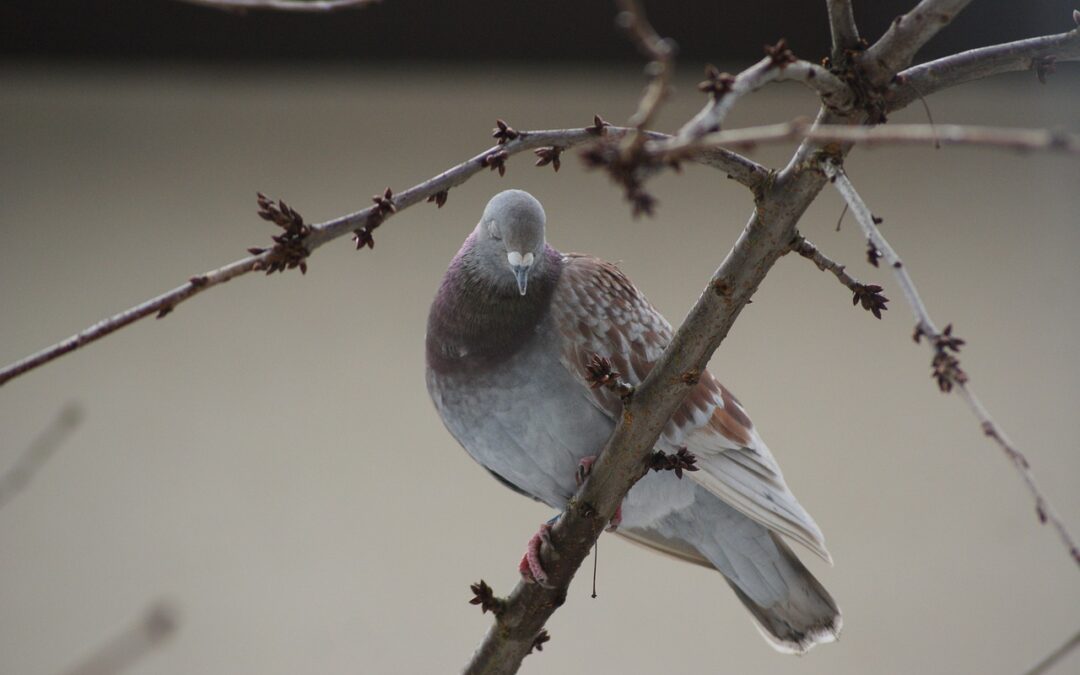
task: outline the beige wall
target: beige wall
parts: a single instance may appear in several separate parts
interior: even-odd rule
[[[520,155],[503,178],[488,173],[451,192],[447,206],[410,208],[377,233],[377,249],[356,254],[345,240],[318,251],[307,274],[243,278],[0,388],[0,468],[10,464],[68,400],[82,404],[86,421],[26,490],[0,512],[0,673],[42,675],[58,672],[124,626],[156,597],[169,598],[182,614],[180,633],[132,673],[400,673],[457,671],[490,621],[467,601],[469,583],[483,577],[499,592],[510,590],[525,541],[550,511],[497,485],[444,432],[424,391],[422,345],[427,307],[441,273],[492,192],[511,186],[529,189],[546,204],[553,244],[617,260],[655,304],[676,324],[744,224],[752,203],[734,182],[699,167],[654,181],[658,217],[634,222],[613,185],[569,156],[557,175]],[[805,555],[846,612],[843,640],[798,659],[772,653],[718,576],[603,537],[598,600],[591,600],[584,574],[549,626],[553,642],[524,669],[536,673],[1018,673],[1073,633],[1080,622],[1080,581],[1053,532],[1037,525],[1030,499],[1003,456],[985,440],[959,400],[939,394],[929,376],[929,354],[911,342],[912,318],[886,271],[868,268],[853,220],[834,233],[841,202],[827,191],[807,213],[800,230],[866,281],[882,282],[893,301],[882,322],[855,308],[837,283],[800,258],[780,261],[713,361],[713,368],[747,405],[797,494],[822,526],[837,564],[831,570]],[[312,221],[364,207],[387,184],[400,190],[485,148],[496,115],[521,128],[581,126],[595,113],[623,121],[641,88],[637,70],[552,72],[503,68],[326,71],[195,71],[7,68],[0,73],[0,361],[9,362],[269,240],[272,228],[254,216],[255,190],[282,197]],[[962,356],[974,385],[1029,456],[1043,485],[1075,532],[1080,532],[1080,423],[1078,166],[1075,159],[959,149],[873,149],[854,152],[849,170],[916,278],[935,317],[970,342]],[[1029,73],[932,97],[936,122],[1077,127],[1080,91],[1075,71],[1058,73],[1043,87]],[[793,85],[761,91],[739,106],[732,125],[763,123],[814,112],[810,95]],[[701,103],[688,76],[660,124],[671,129]],[[788,153],[775,148],[754,157],[776,164]],[[917,106],[894,119],[924,121]],[[1056,672],[1080,670],[1080,653]]]

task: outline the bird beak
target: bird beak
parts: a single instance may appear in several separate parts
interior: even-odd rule
[[[523,255],[519,252],[515,251],[510,251],[507,255],[507,261],[515,276],[520,293],[522,296],[526,295],[528,276],[531,267],[534,261],[534,256],[531,252]]]
[[[520,265],[512,265],[511,268],[515,276],[520,293],[522,296],[526,295],[528,276],[530,270],[530,266]]]

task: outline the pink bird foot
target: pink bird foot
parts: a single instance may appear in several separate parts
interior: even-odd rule
[[[551,524],[544,523],[533,537],[528,541],[526,552],[519,564],[519,571],[525,583],[536,583],[544,587],[550,587],[547,574],[543,567],[540,555],[541,546],[545,543],[551,546],[550,534]]]
[[[580,460],[578,468],[575,476],[577,485],[580,487],[585,481],[591,473],[593,466],[597,459],[597,456],[586,456]],[[621,502],[614,515],[607,526],[606,531],[610,532],[614,532],[621,523]]]
[[[596,456],[588,456],[581,459],[577,470],[575,476],[577,486],[580,487],[591,473],[592,467],[596,460]]]

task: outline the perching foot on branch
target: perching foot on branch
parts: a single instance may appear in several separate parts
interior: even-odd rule
[[[519,571],[523,580],[527,583],[534,583],[549,589],[548,576],[543,566],[541,558],[541,547],[546,543],[550,548],[552,545],[550,537],[551,523],[544,523],[528,542],[526,551],[519,565]]]

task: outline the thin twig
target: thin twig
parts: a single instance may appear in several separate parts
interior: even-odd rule
[[[791,122],[717,132],[695,139],[663,141],[647,145],[648,150],[663,153],[664,158],[677,159],[692,158],[698,148],[726,147],[746,152],[758,145],[807,139],[820,143],[859,143],[867,146],[884,145],[966,145],[1025,152],[1043,151],[1076,155],[1080,154],[1080,135],[1041,129],[1021,129],[962,125],[894,124],[873,127],[837,125],[815,125],[805,118]]]
[[[260,10],[284,12],[299,12],[306,13],[329,12],[347,9],[357,9],[381,2],[381,0],[179,0],[179,1],[225,11],[240,13],[253,10]]]
[[[910,64],[916,53],[945,26],[947,26],[972,0],[923,0],[907,14],[896,17],[884,35],[859,58],[859,62],[875,84],[882,85],[888,83],[896,72]]]
[[[928,123],[932,129],[935,129],[934,136],[934,142],[933,144],[935,149],[940,149],[941,145],[936,134],[936,128],[931,109],[923,94],[921,92],[915,85],[909,82],[908,84],[915,92],[923,108],[927,118]]]
[[[848,205],[845,203],[839,216],[836,224],[835,231],[838,232],[841,230],[841,226],[844,218],[848,211]]]
[[[890,266],[916,318],[916,339],[924,337],[939,356],[943,353],[942,344],[952,339],[948,327],[943,333],[935,326],[902,260],[881,234],[870,211],[851,183],[843,169],[830,159],[820,164],[839,193],[849,205],[852,213],[880,258]],[[1080,565],[1080,549],[1055,509],[1045,497],[1036,482],[1026,457],[1009,439],[1000,425],[996,422],[971,389],[967,375],[962,372],[953,360],[950,370],[938,376],[940,385],[943,377],[949,378],[942,387],[943,391],[957,390],[979,422],[983,432],[997,443],[1017,471],[1035,501],[1037,516],[1041,523],[1051,522],[1076,564]]]
[[[1026,675],[1042,675],[1047,672],[1071,651],[1078,646],[1080,646],[1080,630],[1076,634],[1030,669],[1023,674]]]
[[[138,621],[119,634],[115,636],[81,662],[64,671],[64,675],[114,675],[131,666],[162,644],[176,632],[178,624],[177,610],[165,603],[159,602],[151,607]]]
[[[181,303],[198,294],[249,272],[267,269],[273,257],[275,248],[244,258],[217,269],[192,277],[187,283],[95,324],[71,337],[12,364],[0,370],[0,385],[22,374],[93,342],[145,317],[167,313]],[[514,139],[486,150],[482,153],[398,194],[393,197],[394,211],[398,212],[459,185],[490,166],[489,158],[499,153],[505,153],[504,158],[529,150],[545,147],[568,148],[597,139],[595,128],[517,132]],[[301,242],[309,253],[328,242],[385,219],[387,214],[377,205],[320,224],[312,225]],[[767,179],[768,171],[757,163],[726,150],[715,150],[694,160],[724,172],[753,191]],[[604,126],[603,135],[619,139],[635,129]],[[666,140],[671,136],[649,131],[646,136],[651,140]]]
[[[886,304],[890,301],[881,294],[882,287],[874,284],[863,284],[853,277],[846,271],[846,267],[834,261],[823,253],[813,244],[802,236],[798,235],[792,245],[791,250],[812,261],[822,271],[827,271],[831,273],[849,290],[853,293],[853,304],[861,304],[863,308],[870,312],[877,318],[881,319],[881,312],[887,310]]]
[[[911,67],[899,73],[886,94],[886,100],[889,110],[896,110],[904,107],[920,96],[927,96],[940,90],[993,75],[1010,72],[1030,70],[1049,59],[1058,62],[1080,60],[1080,28],[1065,33],[1022,40],[970,50]]]
[[[860,39],[859,33],[855,22],[851,0],[826,0],[829,19],[832,45],[832,60],[835,65],[841,65],[846,59],[846,51],[855,49],[859,45]]]
[[[735,76],[719,73],[715,77],[718,81],[714,91],[713,99],[696,115],[681,128],[676,135],[678,140],[684,142],[719,130],[730,111],[741,97],[773,81],[798,81],[813,89],[819,96],[826,107],[833,111],[844,112],[849,110],[854,101],[854,94],[849,86],[822,66],[796,59],[787,52],[790,60],[768,56]],[[782,42],[770,49],[787,51]]]
[[[70,403],[65,406],[57,416],[20,455],[10,469],[0,476],[0,509],[7,505],[15,495],[27,486],[37,472],[55,453],[80,422],[82,417],[82,412],[78,404]]]

